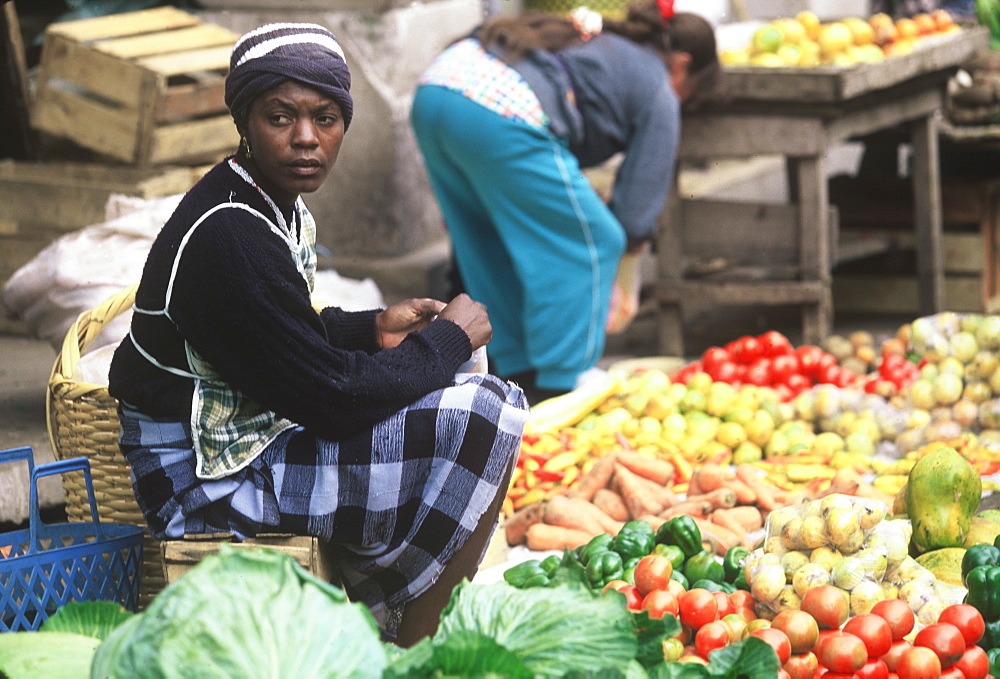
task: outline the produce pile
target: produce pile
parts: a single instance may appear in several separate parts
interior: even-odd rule
[[[875,63],[889,57],[910,53],[924,40],[933,36],[946,35],[962,30],[946,10],[939,9],[931,13],[922,13],[893,20],[888,14],[878,13],[868,18],[850,17],[824,23],[811,11],[802,11],[794,17],[785,17],[772,20],[755,31],[749,44],[741,48],[720,51],[720,61],[729,66],[782,67],[814,67],[822,65],[849,67],[861,63]]]
[[[507,570],[508,583],[529,588],[559,586],[573,570],[594,592],[621,591],[630,610],[678,616],[682,629],[664,649],[667,664],[701,664],[710,651],[749,637],[750,627],[769,629],[796,611],[820,617],[817,627],[847,635],[878,611],[904,608],[913,620],[892,653],[870,651],[855,669],[833,659],[857,639],[840,640],[820,654],[820,641],[781,660],[789,676],[812,676],[819,665],[831,676],[884,676],[876,659],[899,676],[925,676],[895,669],[904,647],[933,647],[935,661],[918,649],[903,666],[936,667],[941,677],[984,677],[1000,652],[1000,606],[991,586],[1000,584],[1000,510],[979,511],[984,494],[996,489],[993,479],[1000,467],[1000,315],[948,313],[919,318],[879,341],[864,331],[825,339],[821,346],[794,346],[775,330],[708,349],[697,359],[669,373],[651,365],[610,371],[607,378],[533,408],[505,507],[507,543],[543,553]],[[934,647],[942,624],[974,611],[982,628],[968,632],[959,654]],[[694,626],[685,621],[683,600],[706,599],[707,592],[725,612],[724,595],[743,615],[742,625],[728,612]],[[652,564],[668,583],[661,587],[642,585]],[[812,601],[818,597],[838,613],[824,621]]]

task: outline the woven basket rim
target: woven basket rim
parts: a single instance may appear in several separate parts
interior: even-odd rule
[[[113,319],[132,308],[138,284],[134,284],[111,296],[93,309],[82,312],[68,329],[60,351],[55,360],[50,376],[46,392],[46,420],[50,446],[56,459],[63,459],[57,440],[55,423],[54,402],[55,397],[74,398],[84,395],[90,395],[97,398],[110,399],[107,386],[77,381],[72,379],[81,356],[84,351]]]

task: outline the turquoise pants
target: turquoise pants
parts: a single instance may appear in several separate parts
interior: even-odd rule
[[[453,91],[437,86],[419,86],[410,112],[413,128],[449,234],[459,271],[469,295],[487,305],[495,335],[487,350],[491,368],[501,376],[536,370],[536,387],[555,390],[572,389],[579,374],[594,366],[605,348],[605,326],[613,282],[626,241],[623,228],[595,191],[563,141],[548,132],[495,113]]]

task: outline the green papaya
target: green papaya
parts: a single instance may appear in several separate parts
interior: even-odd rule
[[[970,521],[970,529],[963,546],[968,547],[980,544],[993,544],[1000,533],[1000,524],[979,514],[972,517]]]
[[[913,529],[911,543],[918,553],[946,547],[962,547],[970,530],[970,522],[980,504],[982,491],[981,477],[971,463],[953,448],[943,446],[932,451],[918,460],[909,473],[907,481],[906,507]]]

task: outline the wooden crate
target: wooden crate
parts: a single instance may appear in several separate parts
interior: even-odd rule
[[[223,27],[205,23],[191,14],[170,6],[127,13],[51,24],[45,31],[31,123],[38,129],[114,159],[139,165],[211,161],[235,150],[239,139],[223,97],[231,49],[239,35]]]
[[[0,159],[0,286],[58,237],[81,228],[103,222],[109,197],[113,194],[149,199],[184,193],[205,173],[207,167],[164,167],[146,168],[69,163],[34,163]],[[24,334],[26,330],[23,324],[4,318],[0,315],[0,332],[8,334]]]
[[[251,548],[264,547],[279,551],[292,557],[297,563],[320,579],[329,582],[338,582],[337,570],[331,558],[321,547],[319,538],[287,534],[264,534],[238,542],[230,533],[188,534],[183,538],[162,541],[160,545],[166,585],[171,584],[196,565],[207,555],[218,553],[221,544],[226,543],[238,548]]]

